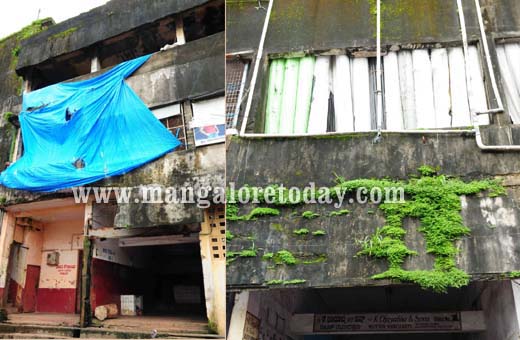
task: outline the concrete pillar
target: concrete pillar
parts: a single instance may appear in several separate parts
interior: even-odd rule
[[[89,200],[85,206],[84,223],[84,233],[83,256],[82,262],[81,283],[80,322],[80,327],[89,327],[92,319],[92,307],[90,290],[91,288],[91,265],[93,256],[94,238],[89,238],[89,231],[92,224],[92,200]]]
[[[249,302],[249,291],[244,291],[239,293],[235,297],[235,303],[232,310],[230,324],[227,336],[227,340],[242,340],[243,338],[244,329]]]
[[[481,307],[484,312],[486,324],[486,331],[483,333],[478,333],[474,338],[480,340],[497,340],[495,339],[508,340],[519,339],[520,335],[519,326],[520,313],[519,305],[520,307],[519,292],[515,282],[509,281],[499,281],[497,282],[490,282],[486,284],[481,294],[480,301]],[[515,289],[518,292],[514,293]]]
[[[5,212],[1,212],[0,215],[2,220],[2,224],[0,236],[0,299],[1,299],[0,303],[2,306],[7,296],[7,272],[9,261],[10,250],[14,235],[15,225],[15,218],[12,213]]]
[[[183,124],[184,124],[186,139],[186,148],[191,145],[195,145],[193,130],[191,126],[187,125],[187,123],[192,121],[193,119],[193,112],[192,108],[191,103],[190,101],[186,101],[181,104],[182,106]]]
[[[91,58],[91,73],[97,72],[97,71],[101,70],[101,65],[98,57],[96,56],[95,56]]]
[[[182,45],[186,43],[184,32],[183,20],[182,17],[178,17],[175,21],[176,27],[176,42],[178,45]]]
[[[201,230],[199,234],[202,266],[206,309],[209,322],[211,327],[220,335],[225,335],[226,319],[226,285],[225,234],[221,232],[225,230],[225,226],[224,205],[217,205],[206,209],[204,216],[204,220],[201,224]]]

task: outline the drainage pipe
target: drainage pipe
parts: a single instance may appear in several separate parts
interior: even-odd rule
[[[268,6],[259,44],[256,57],[255,59],[255,63],[251,80],[249,92],[244,114],[244,119],[243,119],[240,131],[240,135],[244,135],[246,128],[248,119],[252,104],[253,96],[258,75],[259,68],[263,54],[264,45],[268,27],[274,1],[275,0],[270,0]]]
[[[478,122],[477,115],[484,114],[500,113],[504,112],[503,103],[498,88],[493,68],[483,20],[483,18],[479,0],[475,0],[475,4],[481,37],[487,67],[491,82],[493,93],[496,99],[498,108],[492,109],[482,112],[476,112],[471,109],[472,118],[474,125],[476,143],[481,150],[502,151],[520,151],[520,145],[485,145],[482,139],[480,128]],[[463,9],[461,0],[457,0],[457,2],[463,42],[465,63],[467,66],[467,53],[468,47],[467,34]],[[469,77],[467,73],[465,77]]]

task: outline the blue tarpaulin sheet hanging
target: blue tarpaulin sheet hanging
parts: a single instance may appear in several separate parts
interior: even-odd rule
[[[168,131],[127,84],[123,81],[150,58],[150,54],[118,65],[101,75],[84,81],[56,84],[24,95],[22,110],[19,117],[23,139],[24,152],[22,157],[0,174],[1,185],[11,188],[40,192],[50,192],[94,182],[110,176],[120,175],[157,158],[173,150],[180,145],[179,140]]]

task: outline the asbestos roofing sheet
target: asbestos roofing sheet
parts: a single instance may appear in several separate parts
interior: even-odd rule
[[[512,113],[513,122],[516,124],[520,123],[520,111],[519,107],[520,95],[520,45],[516,43],[509,44],[505,44],[504,49],[507,60],[507,64],[510,72],[509,73],[512,79],[510,80],[511,86],[511,98],[514,103],[513,106],[515,107],[514,116]]]
[[[470,46],[468,50],[468,61],[470,72],[470,82],[471,86],[468,93],[470,99],[471,111],[474,112],[479,111],[483,111],[487,110],[488,106],[486,97],[486,93],[483,76],[482,75],[481,67],[478,50],[475,46]],[[489,125],[489,115],[479,115],[477,118],[479,125]]]
[[[441,48],[437,49],[432,49],[431,52],[432,78],[434,93],[434,99],[436,123],[435,126],[438,128],[447,128],[451,127],[451,117],[450,78],[449,71],[448,54],[446,48]]]
[[[404,129],[404,122],[402,110],[401,95],[399,79],[399,71],[397,53],[395,52],[390,52],[383,58],[384,70],[384,84],[385,102],[386,124],[386,129],[391,130],[400,130]]]
[[[350,69],[350,61],[348,56],[344,55],[338,55],[335,59],[332,70],[334,99],[335,117],[335,129],[339,132],[349,132],[354,131],[354,121],[351,84]]]
[[[432,71],[430,58],[428,50],[415,50],[412,52],[415,93],[416,117],[418,128],[432,128],[436,127],[432,77]]]
[[[314,70],[314,85],[308,127],[308,133],[325,133],[327,130],[328,104],[329,95],[330,67],[330,56],[319,56],[316,60],[316,64]]]
[[[353,58],[351,64],[352,94],[354,118],[354,127],[355,131],[366,131],[371,130],[371,121],[370,98],[369,66],[367,58]]]
[[[293,133],[293,128],[295,115],[299,69],[299,58],[290,58],[286,60],[284,70],[284,79],[282,95],[281,113],[279,123],[279,127],[278,132],[282,134],[289,134]]]
[[[514,123],[516,124],[520,123],[520,99],[513,74],[512,68],[509,64],[504,44],[496,47],[497,52],[499,64],[501,72],[502,79],[506,100],[507,109]]]
[[[466,83],[465,63],[463,49],[459,47],[455,48],[449,48],[448,52],[450,79],[451,100],[452,114],[452,127],[470,126],[471,122],[468,99],[468,93]]]
[[[412,53],[409,51],[401,51],[398,55],[399,77],[401,97],[401,103],[403,110],[403,120],[405,129],[413,129],[417,128],[416,112],[415,105],[415,89],[413,71]]]
[[[296,105],[293,129],[294,133],[306,133],[308,125],[313,85],[313,78],[315,61],[314,57],[309,56],[301,58],[299,66],[298,83],[298,87],[296,101]]]
[[[269,71],[268,90],[268,99],[266,108],[265,123],[265,133],[278,133],[281,111],[284,76],[285,59],[276,59],[271,62]]]

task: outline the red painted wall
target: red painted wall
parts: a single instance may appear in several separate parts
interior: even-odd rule
[[[37,312],[64,313],[75,313],[76,295],[76,288],[61,289],[39,288],[37,295],[37,304],[36,308]]]
[[[13,305],[16,301],[16,297],[18,288],[18,283],[11,278],[10,277],[8,287],[8,291],[7,302],[9,303],[13,303]]]
[[[117,304],[120,311],[120,295],[129,294],[142,294],[142,281],[147,278],[134,268],[95,258],[92,260],[91,275],[91,298],[92,310],[101,305],[113,303]]]
[[[22,305],[23,303],[23,312],[27,313],[28,312],[35,312],[36,308],[36,303],[38,286],[40,274],[40,266],[27,265],[26,279],[25,284],[25,288],[23,292]]]

